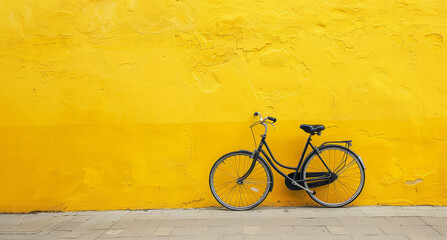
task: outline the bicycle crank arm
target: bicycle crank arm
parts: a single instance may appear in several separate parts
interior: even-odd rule
[[[292,180],[291,183],[296,186],[304,190],[313,195],[315,195],[316,192],[304,187],[296,182],[297,181]]]

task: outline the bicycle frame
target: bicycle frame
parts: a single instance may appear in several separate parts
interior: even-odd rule
[[[253,170],[255,166],[256,160],[261,153],[273,168],[277,172],[285,178],[292,182],[292,184],[296,186],[309,192],[314,192],[298,183],[300,183],[313,181],[330,180],[333,173],[329,167],[326,164],[320,155],[320,151],[311,143],[312,139],[311,138],[313,134],[310,134],[308,138],[304,149],[301,156],[297,168],[286,166],[278,162],[273,155],[265,139],[266,139],[267,127],[265,123],[260,123],[266,128],[265,133],[261,136],[261,140],[257,148],[253,153],[252,157],[253,161],[249,169],[240,179],[244,180],[250,175]],[[324,165],[329,172],[314,172],[308,177],[318,177],[307,180],[297,178],[299,174],[299,170],[303,162],[304,156],[307,150],[308,146],[310,146]],[[287,169],[295,170],[293,178],[291,178],[280,170],[273,162],[273,161],[280,166]],[[262,149],[264,145],[268,151],[269,155]],[[270,159],[269,154],[272,157]]]

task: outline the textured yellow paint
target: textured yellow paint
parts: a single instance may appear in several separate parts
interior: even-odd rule
[[[307,136],[298,128],[300,123],[320,123],[328,126],[321,136],[314,139],[315,144],[328,140],[353,139],[353,150],[361,155],[367,167],[365,189],[354,205],[399,204],[424,204],[447,205],[447,118],[446,69],[447,1],[365,1],[343,0],[337,1],[303,0],[266,1],[218,0],[124,0],[84,1],[64,0],[0,0],[0,135],[1,164],[0,169],[0,212],[54,211],[157,208],[175,208],[217,206],[209,190],[207,178],[212,164],[223,154],[233,150],[254,148],[248,126],[254,119],[250,116],[255,110],[278,118],[277,129],[270,131],[268,139],[277,158],[288,165],[296,163]],[[313,204],[305,193],[288,191],[277,173],[274,189],[263,204],[271,206],[291,206]]]

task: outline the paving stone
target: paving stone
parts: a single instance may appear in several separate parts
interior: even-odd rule
[[[79,240],[87,240],[96,239],[102,235],[106,231],[104,230],[90,230],[84,233],[78,238],[75,239]]]
[[[217,234],[221,235],[229,233],[228,228],[226,227],[193,227],[189,228],[174,228],[172,232],[171,231],[171,235],[175,236],[177,235],[188,236],[192,235],[197,236],[213,234]]]
[[[138,237],[143,236],[145,237],[152,236],[156,230],[156,228],[134,228],[132,229],[122,229],[118,234],[114,235],[110,234],[111,233],[107,231],[100,237],[103,238],[112,238],[131,237]]]
[[[225,240],[268,240],[275,239],[282,240],[299,239],[297,238],[291,238],[291,236],[290,235],[280,234],[274,236],[274,238],[270,235],[252,234],[250,235],[224,235],[223,238]]]
[[[62,237],[65,238],[78,238],[84,233],[90,230],[93,226],[97,224],[97,222],[88,222],[88,221],[81,224],[76,227],[71,231]]]
[[[329,231],[330,233],[335,235],[340,234],[348,235],[346,234],[348,234],[345,229],[341,226],[326,226],[326,227]]]
[[[443,226],[447,226],[447,217],[420,217],[420,219],[426,223],[426,224],[431,225]]]
[[[404,235],[352,235],[353,239],[356,240],[410,240]]]
[[[392,224],[384,217],[337,217],[338,222],[342,225],[359,226],[368,226],[372,225],[377,226],[388,225]]]
[[[108,216],[104,219],[96,224],[93,228],[94,229],[107,229],[113,226],[115,223],[119,221],[129,213],[129,211],[111,211],[111,215]]]
[[[33,222],[24,222],[20,224],[16,224],[15,222],[8,222],[0,224],[0,232],[8,232],[27,233],[36,233],[45,227],[50,225],[52,223],[47,221],[38,222],[40,221],[37,221]]]
[[[169,236],[173,230],[175,228],[171,227],[160,227],[155,231],[154,236]]]
[[[115,223],[111,228],[116,229],[126,228],[129,229],[142,228],[147,226],[147,222],[143,221],[119,221]]]
[[[306,235],[310,234],[315,235],[328,235],[329,233],[326,227],[320,226],[294,226],[294,234],[301,235]]]
[[[244,226],[243,229],[242,234],[248,234],[252,235],[253,234],[259,234],[261,233],[260,228],[259,226]]]
[[[0,214],[0,235],[0,239],[42,239],[46,240],[61,239],[197,239],[312,239],[379,239],[383,240],[392,239],[442,239],[447,240],[447,207],[432,207],[428,206],[416,207],[353,206],[336,209],[330,209],[319,207],[259,208],[250,211],[236,212],[218,208],[194,209],[167,209],[143,211],[111,211],[99,212],[93,211],[66,213],[8,214]]]
[[[142,213],[140,214],[128,214],[121,219],[121,220],[126,221],[141,221],[154,219],[159,220],[166,219],[169,214],[167,213]]]
[[[412,234],[423,235],[440,235],[440,233],[430,226],[404,226],[391,225],[387,226],[380,226],[381,229],[387,234],[403,234],[408,235]]]
[[[0,240],[13,240],[17,239],[24,240],[33,240],[40,239],[40,237],[36,235],[32,235],[16,234],[7,234],[3,235],[0,235]]]
[[[443,235],[447,236],[447,225],[434,225],[436,226],[431,226],[435,229],[440,233]]]
[[[393,224],[398,225],[405,226],[424,225],[428,225],[418,217],[387,217],[386,219]]]
[[[79,222],[64,222],[66,223],[61,223],[57,229],[59,231],[71,231],[83,223]]]
[[[320,225],[318,226],[327,225],[332,225],[332,226],[336,225],[340,225],[339,221],[334,217],[321,217],[317,218],[307,218],[305,219],[306,223],[306,225]]]
[[[374,225],[370,225],[358,226],[359,225],[352,226],[344,225],[343,227],[349,234],[354,235],[365,235],[369,234],[378,235],[383,235],[384,233],[380,228]]]
[[[296,230],[295,230],[294,226],[263,226],[261,227],[260,228],[260,233],[263,234],[272,235],[281,234],[285,234],[287,235],[292,234],[296,234]]]
[[[447,236],[426,235],[411,234],[409,235],[405,235],[411,240],[447,240]]]
[[[124,230],[122,229],[109,229],[111,230],[106,230],[102,236],[105,237],[110,237],[108,236],[112,237],[119,236],[119,234]]]
[[[71,231],[65,231],[55,230],[43,235],[36,235],[39,236],[39,239],[44,240],[51,240],[62,239],[62,237],[70,232]]]

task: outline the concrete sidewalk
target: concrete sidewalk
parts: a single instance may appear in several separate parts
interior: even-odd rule
[[[267,208],[259,207],[249,211],[237,212],[217,208],[132,211],[99,211],[56,213],[21,214],[0,214],[0,239],[118,239],[122,240],[135,239],[245,239],[372,239],[447,239],[447,207],[418,206],[400,207],[373,206],[375,207],[347,207],[336,209],[313,207]]]

